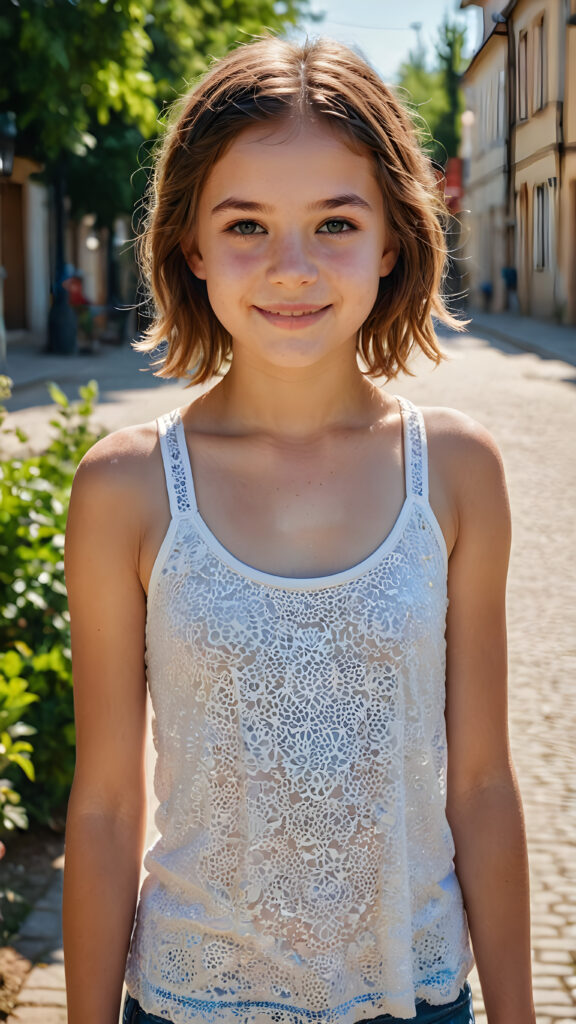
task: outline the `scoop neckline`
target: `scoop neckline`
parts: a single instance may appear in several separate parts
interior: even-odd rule
[[[273,587],[289,590],[309,590],[334,587],[358,578],[372,569],[395,543],[402,532],[415,498],[411,485],[411,468],[407,460],[411,458],[411,448],[408,440],[406,411],[403,404],[404,400],[395,395],[400,410],[403,450],[405,498],[394,522],[386,536],[370,553],[353,565],[334,573],[301,577],[284,576],[259,569],[240,559],[223,544],[209,526],[199,510],[190,457],[182,415],[180,407],[173,411],[173,423],[177,433],[178,446],[185,478],[190,507],[183,517],[192,518],[199,534],[213,554],[233,571],[247,579]]]
[[[244,578],[278,588],[293,590],[308,590],[334,587],[358,578],[377,565],[388,549],[392,547],[402,532],[414,498],[413,494],[407,494],[396,519],[387,535],[375,549],[360,561],[349,567],[330,574],[306,577],[294,577],[280,575],[261,570],[243,561],[233,554],[216,536],[201,515],[195,500],[192,506],[192,511],[182,518],[193,518],[199,534],[218,559]]]

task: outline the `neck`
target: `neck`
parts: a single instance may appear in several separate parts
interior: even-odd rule
[[[360,372],[354,351],[349,359],[331,360],[305,368],[284,368],[257,363],[235,355],[230,368],[218,389],[220,393],[219,411],[230,429],[241,431],[256,431],[291,440],[304,440],[331,429],[368,426],[381,414],[383,405],[382,393]]]

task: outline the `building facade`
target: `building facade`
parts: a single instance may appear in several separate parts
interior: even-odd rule
[[[31,176],[41,170],[40,166],[27,159],[16,157],[11,176],[0,181],[0,264],[4,269],[4,315],[6,329],[10,332],[28,331],[39,332],[44,331],[49,305],[49,218],[47,196],[44,186],[34,181]]]
[[[0,364],[7,358],[4,348],[26,336],[34,336],[43,346],[46,341],[49,314],[52,303],[51,286],[56,277],[54,209],[49,188],[36,179],[43,167],[26,158],[16,156],[11,176],[0,178],[0,335]],[[119,217],[112,239],[106,229],[95,227],[95,215],[88,215],[77,221],[67,220],[64,241],[65,270],[81,275],[84,295],[90,304],[100,309],[106,309],[109,286],[109,240],[113,247],[117,234],[127,243],[126,223]],[[119,272],[125,277],[133,265],[133,257],[122,260],[113,249]],[[131,302],[134,289],[131,278],[129,284],[119,281],[121,297]],[[97,325],[101,334],[105,329],[105,314],[101,314]]]
[[[461,0],[460,7],[477,6],[483,10],[483,36],[463,79],[467,103],[474,116],[469,158],[466,162],[465,193],[468,282],[472,303],[497,311],[507,309],[568,323],[576,322],[574,290],[576,194],[576,0],[515,0],[502,4],[502,0]]]

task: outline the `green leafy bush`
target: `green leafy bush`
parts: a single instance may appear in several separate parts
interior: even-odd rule
[[[56,384],[48,386],[57,410],[50,422],[54,434],[46,450],[40,455],[8,458],[0,463],[0,776],[0,829],[26,828],[30,818],[45,824],[61,824],[73,775],[75,742],[69,624],[64,576],[63,551],[67,504],[76,465],[99,436],[88,423],[99,392],[95,380],[79,389],[80,400],[71,404]],[[23,449],[28,439],[22,430],[13,430]],[[0,379],[0,398],[6,397],[7,379]],[[4,417],[0,406],[0,433],[10,433],[3,425]]]
[[[20,719],[30,704],[39,699],[37,695],[27,692],[28,688],[26,680],[19,675],[23,663],[18,650],[12,650],[0,655],[0,776],[12,765],[17,765],[29,779],[34,780],[34,768],[30,757],[33,747],[28,741],[24,741],[20,737],[33,735],[36,730]],[[27,828],[28,820],[25,810],[21,805],[21,798],[8,778],[0,778],[0,825],[7,829],[18,827]]]

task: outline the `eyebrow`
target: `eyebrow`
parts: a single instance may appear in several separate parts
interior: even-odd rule
[[[372,207],[365,199],[354,193],[349,193],[328,198],[309,204],[308,209],[313,210],[332,210],[342,207],[351,206],[372,211]],[[232,196],[224,200],[212,209],[212,215],[225,211],[232,210],[268,214],[273,213],[273,208],[261,203]]]

